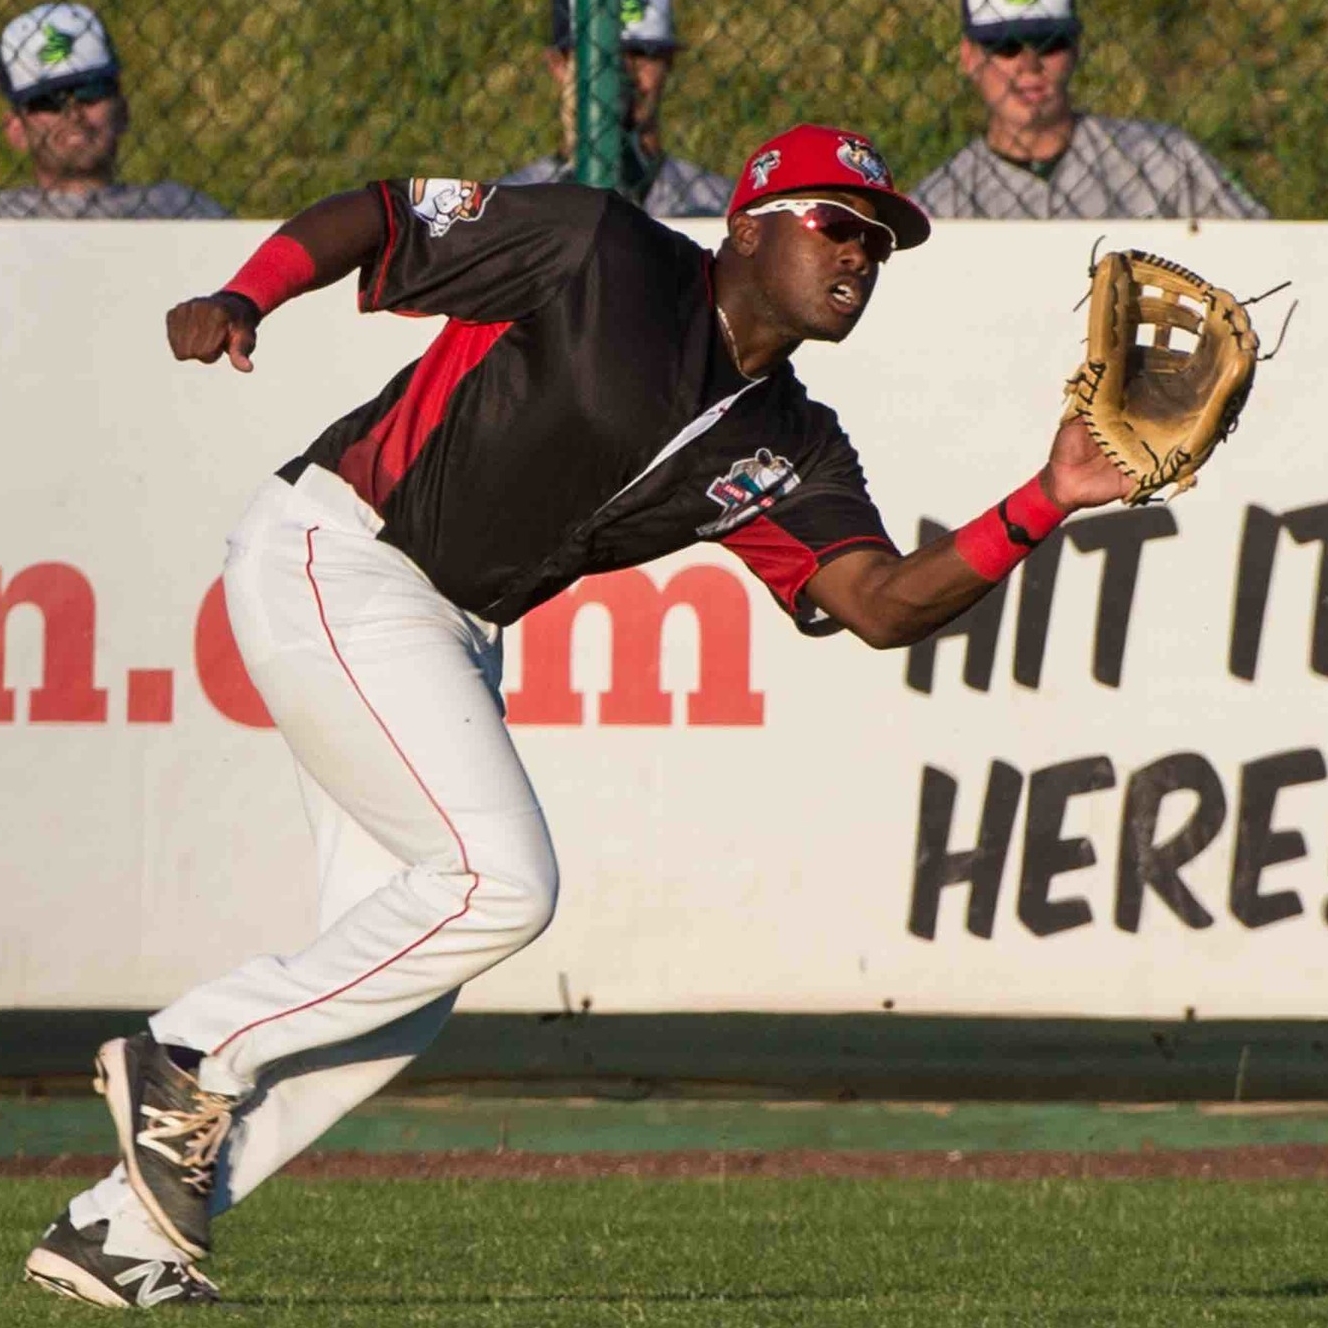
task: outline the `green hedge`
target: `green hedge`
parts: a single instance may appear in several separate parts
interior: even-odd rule
[[[126,180],[176,178],[203,189],[243,216],[281,216],[326,193],[375,176],[397,174],[496,175],[552,148],[557,138],[555,92],[540,59],[548,22],[548,0],[363,0],[338,6],[331,0],[115,0],[98,6],[121,50],[134,120],[122,165]],[[689,48],[680,54],[666,104],[667,141],[673,152],[732,175],[757,140],[799,119],[847,124],[877,137],[907,188],[980,128],[980,106],[957,72],[958,0],[775,0],[771,3],[677,0],[678,27]],[[1322,144],[1328,137],[1328,0],[1086,0],[1083,61],[1074,86],[1083,109],[1176,122],[1210,148],[1280,218],[1325,216],[1328,176]],[[23,165],[6,148],[0,155],[0,184],[24,177]]]

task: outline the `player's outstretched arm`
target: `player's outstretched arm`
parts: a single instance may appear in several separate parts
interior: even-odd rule
[[[1077,416],[1059,428],[1047,465],[1033,479],[971,523],[903,557],[876,548],[850,551],[814,574],[805,591],[816,605],[876,649],[907,646],[922,640],[973,605],[1009,574],[1071,511],[1116,501],[1130,489],[1130,481],[1104,457]]]
[[[167,338],[176,359],[213,363],[225,354],[237,371],[251,372],[257,325],[266,314],[295,295],[333,283],[362,266],[376,252],[382,241],[384,221],[380,204],[368,190],[358,190],[325,198],[292,218],[262,244],[226,286],[216,294],[187,300],[167,313]]]

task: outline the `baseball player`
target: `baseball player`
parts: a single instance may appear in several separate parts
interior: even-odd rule
[[[896,190],[881,154],[860,134],[802,124],[763,144],[747,162],[729,207],[727,237],[714,255],[614,194],[564,183],[513,188],[453,179],[390,180],[315,203],[266,240],[221,292],[177,305],[166,322],[175,357],[251,370],[258,324],[287,300],[358,271],[360,309],[448,317],[428,351],[264,482],[230,538],[224,584],[235,637],[252,678],[297,760],[307,786],[322,875],[321,932],[301,953],[254,958],[153,1015],[148,1031],[103,1045],[96,1061],[122,1154],[114,1173],[75,1198],[28,1257],[27,1274],[47,1287],[97,1304],[207,1302],[217,1293],[193,1266],[212,1247],[211,1222],[389,1080],[436,1036],[463,984],[534,940],[551,920],[559,879],[543,815],[502,720],[500,629],[585,574],[624,568],[710,538],[740,557],[805,633],[848,629],[878,649],[917,641],[980,599],[1072,510],[1118,499],[1127,484],[1076,420],[1059,427],[1048,462],[1027,482],[957,532],[902,557],[885,531],[834,411],[809,399],[788,361],[802,340],[842,341],[858,323],[887,259],[928,239],[927,218]],[[381,871],[343,869],[370,846]]]

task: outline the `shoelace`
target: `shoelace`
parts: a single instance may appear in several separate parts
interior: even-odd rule
[[[193,1295],[206,1296],[209,1292],[218,1293],[220,1288],[204,1274],[192,1263],[186,1263],[182,1266],[188,1278],[193,1284]]]
[[[193,1112],[159,1109],[143,1103],[140,1113],[150,1122],[138,1134],[138,1141],[145,1147],[163,1156],[185,1171],[182,1182],[202,1197],[211,1193],[217,1156],[230,1128],[232,1119],[229,1101],[223,1097],[198,1091],[194,1094],[198,1107]],[[179,1151],[169,1146],[169,1141],[180,1140],[184,1145]]]

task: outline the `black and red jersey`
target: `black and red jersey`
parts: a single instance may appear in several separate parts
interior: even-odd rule
[[[449,318],[428,352],[393,377],[380,394],[327,429],[305,456],[342,476],[385,520],[380,537],[410,555],[448,600],[488,620],[507,625],[582,576],[638,564],[703,540],[723,542],[748,564],[805,632],[834,630],[801,593],[817,568],[854,547],[890,545],[852,449],[832,410],[811,400],[787,363],[760,380],[745,379],[728,355],[715,313],[709,252],[611,193],[568,184],[511,188],[460,180],[400,180],[376,184],[386,219],[384,245],[360,273],[360,308]]]

